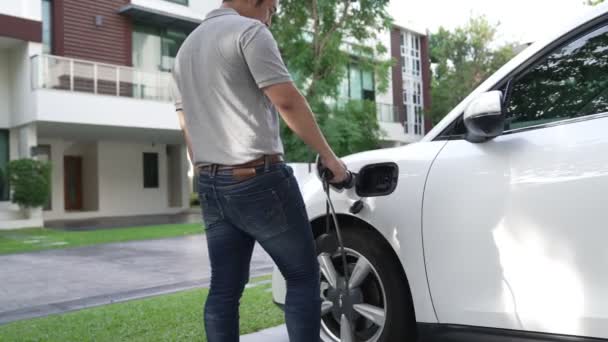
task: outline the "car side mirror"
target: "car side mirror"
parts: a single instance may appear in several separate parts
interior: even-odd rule
[[[469,104],[465,110],[464,117],[464,124],[467,130],[466,140],[475,143],[480,143],[495,138],[503,133],[505,124],[505,114],[502,105],[502,91],[490,91],[479,95]]]

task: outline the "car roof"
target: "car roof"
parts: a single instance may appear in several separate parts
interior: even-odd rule
[[[502,80],[520,65],[534,56],[556,40],[562,37],[582,25],[608,13],[608,1],[589,9],[584,15],[572,20],[564,25],[559,29],[549,34],[532,44],[521,52],[493,74],[447,114],[421,141],[432,141],[438,136],[456,119],[462,114],[470,101],[478,94],[489,90]]]

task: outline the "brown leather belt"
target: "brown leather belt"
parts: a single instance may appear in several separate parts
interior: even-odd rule
[[[232,171],[232,174],[235,179],[240,180],[250,178],[256,175],[256,167],[265,165],[268,159],[269,166],[270,165],[278,163],[283,162],[283,157],[279,154],[272,155],[267,155],[246,163],[235,165],[227,165],[215,164],[205,165],[197,167],[198,172],[205,171],[212,173],[219,171],[230,170]]]

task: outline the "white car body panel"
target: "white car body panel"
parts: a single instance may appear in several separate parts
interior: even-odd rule
[[[428,178],[424,201],[424,240],[430,288],[439,322],[446,323],[593,337],[608,337],[608,251],[606,247],[608,214],[605,197],[608,189],[608,117],[599,117],[594,119],[501,136],[483,144],[475,144],[462,140],[450,141],[435,160]]]
[[[363,166],[374,163],[393,162],[399,164],[399,183],[394,193],[385,197],[363,198],[365,207],[357,216],[378,230],[392,246],[400,260],[409,282],[416,312],[416,317],[419,322],[437,323],[437,321],[430,298],[423,257],[421,228],[421,211],[423,188],[428,171],[434,158],[446,143],[446,141],[421,144],[414,144],[401,147],[367,152],[347,157],[342,159],[349,165],[349,169],[356,173]],[[326,214],[326,202],[320,181],[314,177],[301,187],[308,214],[311,221]],[[355,201],[360,199],[353,189],[339,193],[332,191],[331,196],[336,212],[350,215],[349,209]],[[274,283],[274,300],[278,303],[284,303],[285,286],[279,272],[275,270]]]

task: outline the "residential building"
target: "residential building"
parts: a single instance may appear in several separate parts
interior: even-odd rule
[[[22,0],[0,2],[0,168],[5,168],[9,160],[32,157],[52,161],[52,195],[41,216],[27,222],[16,205],[10,204],[7,182],[2,182],[0,202],[0,228],[42,225],[43,220],[92,218],[96,217],[175,213],[189,208],[190,184],[188,180],[189,164],[182,134],[170,98],[169,86],[170,74],[176,52],[183,40],[201,21],[205,13],[216,6],[207,0]]]
[[[420,140],[432,127],[432,120],[425,120],[424,113],[431,109],[431,75],[428,36],[423,30],[414,28],[410,25],[406,26],[394,25],[390,35],[391,56],[397,63],[393,66],[392,75],[392,91],[393,103],[397,108],[398,118],[403,127],[404,143],[411,143]]]
[[[378,119],[382,132],[381,143],[383,147],[392,147],[412,143],[421,139],[430,129],[430,120],[425,120],[424,114],[430,107],[430,65],[427,34],[422,30],[410,26],[394,25],[392,29],[381,33],[377,40],[368,42],[373,46],[379,41],[387,47],[387,53],[379,57],[383,59],[393,59],[394,65],[390,71],[389,86],[387,90],[383,92],[378,89],[376,77],[372,71],[362,70],[357,63],[359,56],[354,56],[339,91],[339,99],[344,100],[368,100],[376,102]]]
[[[24,158],[48,159],[52,164],[52,195],[39,217],[27,220],[17,206],[11,203],[8,182],[0,176],[0,229],[43,225],[44,220],[62,220],[117,216],[178,213],[188,208],[193,176],[182,134],[170,98],[170,74],[177,51],[188,34],[199,25],[206,13],[220,5],[222,0],[22,0],[0,2],[0,169],[5,170],[9,160]],[[396,26],[393,30],[382,35],[382,41],[396,61],[388,91],[378,92],[374,74],[359,69],[355,62],[350,66],[344,96],[353,99],[368,99],[377,102],[379,122],[384,133],[383,146],[389,147],[415,142],[426,133],[423,111],[429,106],[429,69],[426,36],[422,31]]]

